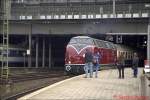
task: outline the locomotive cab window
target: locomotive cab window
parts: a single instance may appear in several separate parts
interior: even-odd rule
[[[100,41],[96,40],[97,46],[99,47],[103,47],[102,41]]]
[[[105,47],[110,49],[111,48],[109,44],[110,43],[105,42],[106,47],[105,45]]]
[[[93,43],[92,39],[88,38],[75,38],[71,39],[69,44],[85,44],[92,45]]]

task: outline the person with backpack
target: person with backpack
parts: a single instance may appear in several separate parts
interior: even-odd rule
[[[93,56],[92,52],[88,49],[86,49],[85,56],[85,68],[84,66],[85,74],[86,74],[85,77],[86,79],[88,75],[88,72],[90,72],[90,78],[94,77],[93,76],[93,63],[92,65],[93,60]]]
[[[101,55],[98,51],[95,51],[94,55],[93,53],[93,66],[95,70],[95,78],[99,77],[98,76],[98,71],[100,68],[100,63]]]

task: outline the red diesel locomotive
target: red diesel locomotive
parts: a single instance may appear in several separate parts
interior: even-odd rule
[[[86,36],[78,36],[71,38],[71,39],[66,48],[65,63],[65,68],[67,73],[80,73],[84,71],[84,64],[85,64],[84,60],[84,56],[86,49],[89,49],[93,54],[96,50],[97,51],[101,54],[101,58],[102,57],[100,62],[101,66],[112,66],[116,64],[117,52],[116,46],[113,43],[101,40],[96,39]]]

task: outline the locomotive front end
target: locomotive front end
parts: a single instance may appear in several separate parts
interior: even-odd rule
[[[77,36],[79,37],[75,37],[71,39],[66,48],[66,52],[65,63],[65,69],[67,73],[71,73],[75,74],[73,73],[77,74],[85,72],[84,71],[84,64],[85,66],[84,62],[85,64],[84,59],[84,55],[87,48],[90,50],[92,50],[91,46],[92,44],[92,42],[90,38],[81,36],[82,37]]]

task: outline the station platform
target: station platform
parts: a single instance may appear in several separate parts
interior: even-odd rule
[[[94,78],[84,78],[85,74],[81,75],[59,82],[47,87],[43,88],[25,96],[17,99],[19,100],[56,100],[60,99],[67,100],[108,100],[150,100],[150,98],[148,97],[141,96],[140,87],[140,76],[142,73],[143,69],[141,68],[139,68],[139,73],[137,78],[134,78],[132,74],[133,73],[131,68],[125,68],[125,78],[123,79],[119,79],[118,76],[118,70],[116,69],[112,69],[99,71],[98,78],[92,77]]]

